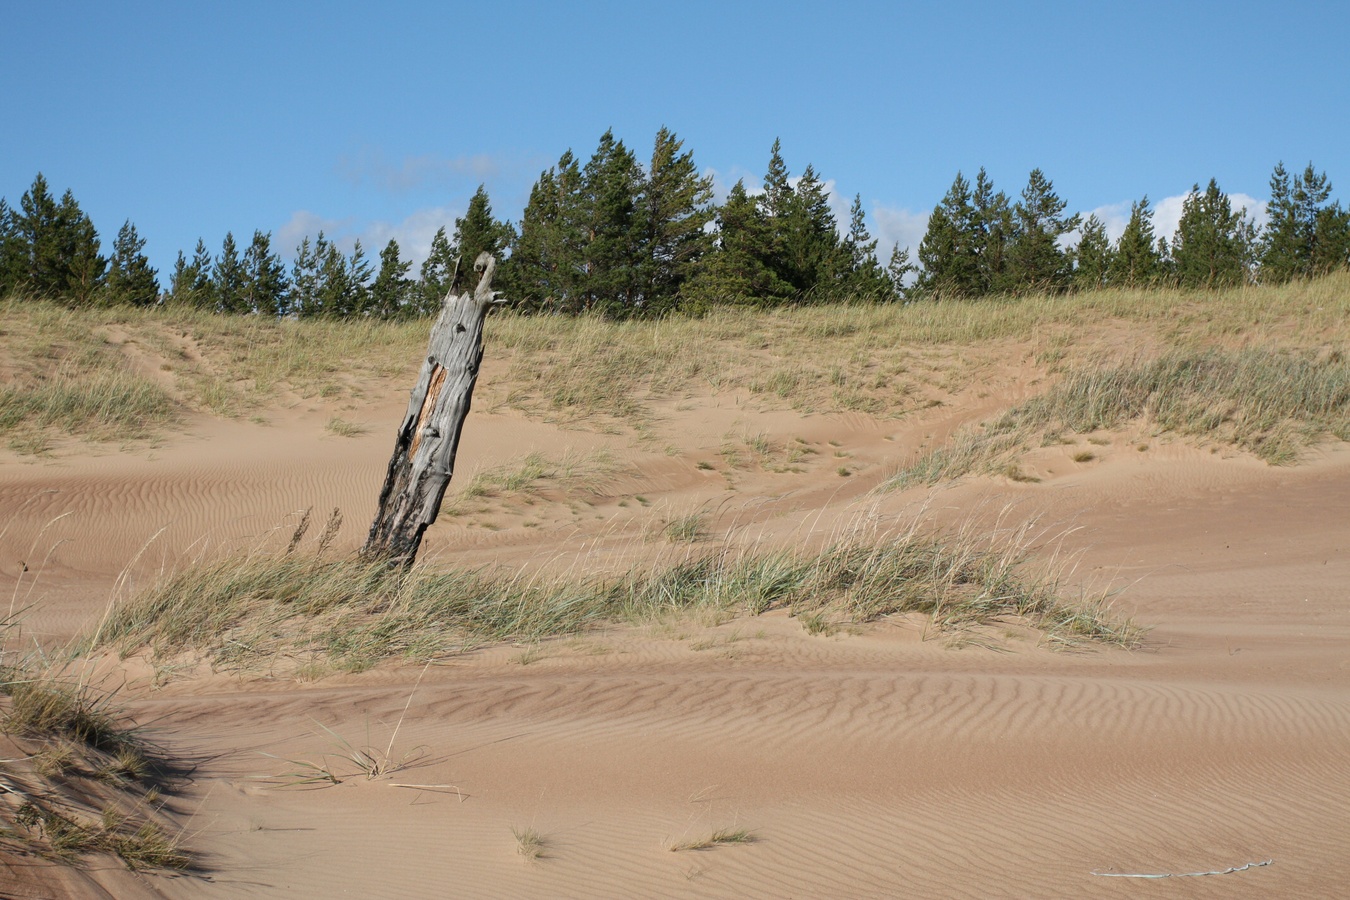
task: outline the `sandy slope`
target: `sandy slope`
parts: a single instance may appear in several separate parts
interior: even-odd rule
[[[950,524],[1009,529],[1035,516],[1046,556],[1057,549],[1076,560],[1074,583],[1125,586],[1116,607],[1156,626],[1144,651],[1054,652],[1013,631],[954,648],[905,620],[829,637],[813,636],[781,612],[741,621],[613,630],[533,647],[494,647],[420,668],[393,667],[312,682],[221,674],[166,678],[133,659],[121,668],[122,702],[167,745],[199,766],[174,805],[205,871],[187,877],[135,876],[109,863],[78,872],[23,867],[0,872],[3,896],[328,897],[1127,897],[1337,897],[1350,879],[1350,447],[1331,447],[1300,468],[1276,469],[1236,454],[1134,436],[1033,452],[1022,467],[1044,480],[1027,484],[976,478],[938,492],[870,493],[900,459],[1026,390],[1014,376],[990,393],[899,421],[756,410],[734,394],[689,398],[663,408],[652,440],[563,429],[510,415],[472,415],[455,482],[534,451],[578,461],[579,474],[466,504],[434,526],[426,556],[474,563],[587,569],[677,551],[658,536],[663,520],[701,509],[718,540],[817,541],[848,527],[902,525],[919,511]],[[284,543],[300,509],[344,510],[339,549],[357,547],[370,518],[404,390],[385,384],[343,417],[369,424],[368,434],[344,439],[323,430],[332,410],[315,403],[269,413],[270,425],[206,420],[150,449],[67,448],[54,460],[0,460],[0,570],[32,637],[56,642],[98,622],[122,572],[131,587],[196,554]],[[389,752],[404,768],[374,781],[343,765],[336,737]],[[1270,866],[1229,875],[1144,881],[1091,874],[1192,872],[1270,860]],[[277,784],[327,757],[343,783],[324,787]],[[721,828],[749,828],[753,843],[671,852]],[[532,828],[545,839],[540,860],[522,860],[512,829]],[[1090,447],[1097,459],[1077,464],[1071,454]]]

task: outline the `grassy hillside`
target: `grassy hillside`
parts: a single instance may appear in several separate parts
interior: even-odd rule
[[[1218,436],[1261,452],[1264,431],[1283,431],[1267,459],[1286,462],[1302,443],[1327,435],[1346,436],[1344,347],[1350,346],[1350,273],[1311,282],[1210,292],[1108,290],[1082,294],[895,306],[837,305],[763,312],[723,308],[704,318],[615,323],[591,318],[493,316],[486,331],[488,379],[480,386],[479,407],[518,409],[532,416],[627,429],[642,427],[652,402],[710,389],[747,391],[766,405],[789,405],[804,412],[855,411],[890,417],[943,402],[943,397],[978,382],[994,358],[1018,358],[1052,376],[1073,376],[1052,405],[1074,390],[1092,392],[1097,380],[1121,385],[1152,378],[1151,392],[1165,394],[1194,377],[1196,360],[1221,383],[1227,366],[1242,370],[1262,392],[1260,422],[1233,428],[1222,413],[1201,416],[1185,403],[1159,420],[1169,430]],[[59,435],[118,442],[149,437],[194,414],[247,416],[288,395],[338,397],[358,394],[371,378],[410,378],[424,348],[428,323],[283,322],[182,310],[65,309],[45,303],[12,299],[0,305],[0,433],[16,452],[41,452]],[[1046,427],[1085,428],[1087,422],[1046,406],[1014,416],[1024,432],[1033,418]],[[1122,402],[1110,422],[1153,412],[1158,402]],[[1295,421],[1287,427],[1278,421],[1283,410]]]

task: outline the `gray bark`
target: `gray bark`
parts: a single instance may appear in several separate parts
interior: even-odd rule
[[[387,559],[393,563],[409,567],[414,561],[426,528],[435,522],[452,473],[463,424],[469,409],[483,353],[482,332],[487,310],[495,303],[505,302],[490,288],[496,259],[485,251],[473,264],[482,275],[473,293],[448,293],[431,332],[427,354],[397,434],[394,451],[389,463],[375,518],[361,556]]]

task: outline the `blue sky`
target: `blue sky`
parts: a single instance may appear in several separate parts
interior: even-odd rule
[[[960,170],[971,176],[984,165],[998,188],[1016,196],[1032,168],[1041,168],[1073,209],[1120,217],[1145,193],[1157,204],[1160,234],[1191,184],[1215,177],[1225,191],[1258,209],[1277,160],[1298,171],[1310,160],[1330,175],[1337,197],[1350,199],[1350,4],[1326,2],[960,2],[930,3],[685,2],[673,3],[385,2],[77,3],[6,3],[0,83],[5,125],[0,144],[0,193],[14,206],[40,170],[57,193],[71,188],[108,244],[125,218],[134,221],[164,281],[179,249],[190,252],[199,236],[216,252],[227,230],[245,242],[255,229],[270,231],[286,256],[304,232],[362,240],[372,258],[392,235],[408,257],[421,260],[437,225],[451,226],[480,181],[486,184],[498,217],[518,219],[533,181],[569,147],[586,159],[607,127],[645,159],[657,128],[670,127],[723,190],[742,177],[757,186],[776,136],[794,175],[809,163],[832,184],[841,210],[860,193],[875,236],[917,245],[926,216]]]

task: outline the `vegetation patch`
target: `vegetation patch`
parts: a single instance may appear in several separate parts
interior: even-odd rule
[[[1079,292],[901,304],[844,303],[772,308],[720,307],[703,316],[614,321],[595,316],[491,315],[486,327],[487,364],[502,367],[479,387],[479,402],[488,408],[513,407],[531,416],[600,428],[649,426],[656,414],[650,402],[705,391],[747,390],[761,405],[787,405],[804,412],[856,411],[896,417],[933,405],[979,381],[982,355],[971,351],[1003,341],[1030,342],[1042,363],[1053,357],[1055,369],[1086,371],[1093,356],[1119,347],[1122,326],[1135,346],[1182,354],[1249,345],[1257,334],[1269,353],[1309,353],[1350,343],[1350,274],[1273,286],[1204,291],[1110,288]],[[144,436],[171,425],[180,410],[190,408],[228,416],[245,414],[288,393],[329,398],[357,395],[363,379],[409,378],[426,345],[428,321],[308,318],[298,321],[220,314],[173,304],[160,308],[66,308],[43,300],[11,299],[0,304],[0,431],[41,447],[31,436],[45,431],[114,440]],[[137,346],[160,361],[161,380],[136,373],[127,354]]]
[[[705,837],[674,843],[669,848],[672,852],[695,851],[709,850],[721,845],[754,843],[757,839],[753,832],[748,829],[740,828],[723,828],[715,831]]]
[[[1102,602],[1068,603],[1059,599],[1055,579],[1035,575],[1022,552],[982,548],[970,536],[912,533],[877,542],[845,541],[816,553],[737,551],[724,545],[668,565],[633,569],[617,575],[570,578],[483,569],[394,569],[385,564],[353,559],[328,561],[291,555],[224,559],[195,565],[167,578],[116,609],[90,649],[109,644],[126,654],[148,646],[161,658],[193,651],[224,667],[247,667],[287,654],[307,655],[339,669],[358,672],[392,656],[424,661],[495,641],[531,642],[584,631],[604,623],[644,621],[705,610],[754,615],[776,607],[822,622],[866,623],[894,613],[925,613],[937,631],[954,631],[1008,618],[1031,624],[1057,643],[1088,639],[1133,647],[1141,637],[1139,629],[1114,617]]]
[[[33,855],[72,863],[89,854],[112,854],[132,869],[185,869],[192,861],[178,839],[167,831],[162,820],[163,791],[174,775],[161,753],[132,728],[123,725],[110,706],[109,696],[41,669],[29,659],[0,666],[0,726],[7,757],[0,765],[0,854]]]
[[[949,443],[927,454],[891,479],[890,485],[928,484],[974,472],[995,472],[1006,468],[1015,455],[1036,443],[1035,437],[1061,429],[1084,434],[1137,422],[1151,423],[1157,430],[1229,444],[1246,450],[1273,465],[1292,465],[1310,444],[1327,437],[1350,441],[1350,363],[1341,352],[1314,354],[1255,349],[1231,351],[1211,350],[1169,353],[1161,357],[1114,366],[1101,366],[1072,374],[1050,390],[973,431],[960,431]]]

